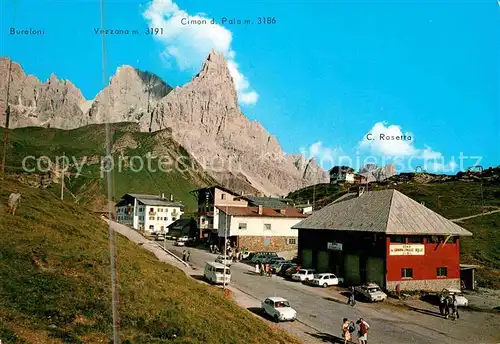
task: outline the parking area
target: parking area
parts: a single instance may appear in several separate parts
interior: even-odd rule
[[[355,320],[363,317],[371,324],[370,343],[435,343],[500,343],[500,336],[495,328],[500,322],[500,314],[491,312],[482,312],[463,310],[458,321],[441,318],[438,307],[423,301],[411,299],[399,300],[389,298],[385,301],[373,303],[359,300],[355,307],[347,306],[346,288],[332,286],[327,288],[310,286],[274,275],[267,277],[255,273],[255,265],[247,262],[238,262],[231,265],[231,286],[236,292],[249,298],[249,310],[255,312],[260,308],[260,301],[270,296],[279,296],[288,300],[298,313],[297,322],[278,325],[297,335],[306,343],[330,342],[335,343],[340,340],[342,318],[346,317]],[[202,274],[205,262],[215,260],[218,255],[199,248],[174,246],[171,241],[167,241],[167,247],[175,254],[181,257],[184,250],[190,251],[190,264],[196,273]]]

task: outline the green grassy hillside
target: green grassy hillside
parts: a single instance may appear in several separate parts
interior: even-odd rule
[[[196,201],[188,191],[214,182],[188,153],[172,139],[168,130],[152,133],[141,133],[135,124],[127,123],[110,124],[111,150],[114,163],[111,176],[112,194],[115,200],[128,192],[174,195],[174,199],[184,201],[187,212],[196,210]],[[103,207],[107,196],[107,177],[105,172],[101,173],[101,157],[106,156],[106,134],[104,125],[91,125],[72,130],[65,130],[35,127],[15,129],[10,132],[7,159],[7,172],[12,173],[24,173],[23,159],[30,156],[36,157],[47,156],[55,166],[57,157],[67,156],[73,166],[68,170],[72,173],[65,178],[67,194],[80,204],[88,204],[94,207]],[[26,160],[25,167],[35,170],[32,174],[41,172],[33,158]],[[74,162],[81,164],[85,157],[87,162],[83,163],[81,172],[78,176]],[[52,190],[59,194],[60,186],[52,185]],[[148,153],[153,155],[148,164]],[[3,128],[0,128],[0,134],[3,138]]]
[[[445,182],[421,184],[417,183],[402,183],[370,186],[369,190],[376,190],[390,188],[394,188],[417,201],[424,202],[427,207],[449,219],[455,219],[465,217],[500,208],[500,182],[484,182],[482,186],[479,181],[466,181],[454,180]],[[456,223],[474,233],[472,237],[462,238],[461,244],[462,263],[478,264],[480,268],[477,276],[479,285],[500,289],[500,212],[490,215],[473,218]],[[319,184],[314,187],[312,186],[290,193],[287,197],[297,204],[315,200],[315,210],[320,209],[348,191],[348,186],[342,185]]]
[[[19,184],[9,178],[1,183],[0,199],[5,200],[15,187],[19,188],[23,197],[23,203],[16,216],[7,215],[4,200],[0,205],[0,337],[3,343],[109,343],[112,338],[112,323],[108,229],[103,221],[72,202],[61,202],[53,193]],[[221,289],[199,283],[191,279],[178,269],[159,261],[150,253],[117,234],[116,239],[120,302],[120,330],[122,343],[137,344],[182,343],[244,344],[253,343],[300,343],[294,339],[272,328],[224,296]]]

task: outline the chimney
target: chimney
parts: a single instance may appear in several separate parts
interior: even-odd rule
[[[260,205],[258,207],[258,214],[261,215],[263,214],[263,207],[264,206]]]
[[[161,199],[164,200],[165,198],[165,196],[163,192],[161,195]]]
[[[173,201],[174,199],[173,194],[171,194],[170,197],[170,201]]]

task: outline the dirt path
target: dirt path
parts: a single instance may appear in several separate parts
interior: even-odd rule
[[[455,222],[459,222],[461,221],[470,219],[482,216],[484,216],[500,212],[500,209],[496,209],[498,210],[495,210],[483,213],[478,214],[465,217],[455,219],[451,219],[451,221]]]

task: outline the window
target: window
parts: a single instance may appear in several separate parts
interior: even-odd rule
[[[154,217],[149,217],[149,220],[154,220],[156,218]]]
[[[164,226],[161,226],[161,231],[164,231]]]
[[[428,243],[432,243],[435,244],[439,243],[439,237],[437,236],[430,236],[428,239]]]
[[[150,212],[154,212],[154,208],[150,208]]]
[[[226,194],[222,193],[221,195],[221,199],[223,200],[226,199]]]
[[[401,271],[401,277],[404,278],[413,278],[413,269],[411,268],[402,268]]]
[[[437,277],[447,277],[447,267],[438,267],[437,270]]]
[[[172,217],[172,221],[176,221],[177,219],[178,218]]]
[[[296,238],[288,238],[287,242],[289,246],[290,245],[295,245],[296,243]]]
[[[423,242],[423,236],[408,236],[408,242],[409,244],[414,243],[422,244]]]
[[[271,230],[271,224],[264,224],[264,230]]]
[[[167,221],[167,217],[164,217],[163,220],[166,221]]]
[[[240,230],[246,230],[247,228],[247,223],[239,223],[238,228]]]
[[[150,230],[154,230],[154,225],[150,225],[149,228]]]
[[[394,235],[396,236],[391,236],[390,238],[390,242],[393,243],[405,243],[405,238],[404,236]]]

